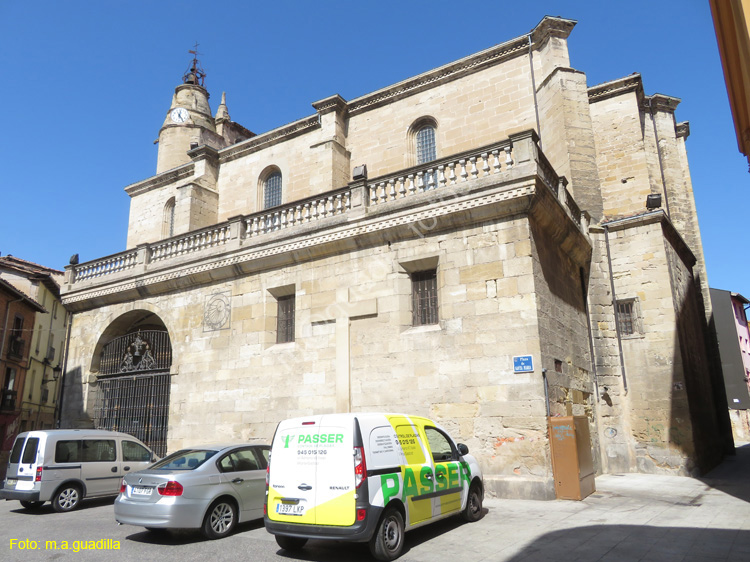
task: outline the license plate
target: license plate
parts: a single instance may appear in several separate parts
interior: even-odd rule
[[[151,495],[152,491],[152,488],[148,487],[143,487],[135,486],[133,487],[132,488],[132,494],[135,495]]]
[[[15,487],[17,483],[17,480],[8,478],[7,480],[6,478],[6,483],[7,487]]]
[[[276,511],[278,514],[293,515],[303,515],[305,508],[303,504],[298,504],[278,503],[276,506]]]

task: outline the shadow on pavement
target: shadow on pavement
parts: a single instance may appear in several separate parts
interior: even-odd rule
[[[52,507],[51,502],[45,502],[45,504],[35,509],[27,509],[22,507],[19,502],[17,509],[12,509],[11,512],[21,515],[33,516],[50,515],[57,514]],[[115,496],[101,498],[87,499],[82,500],[79,506],[73,511],[82,511],[108,505],[113,505],[114,503]]]
[[[735,449],[735,455],[725,457],[720,465],[710,471],[704,476],[699,478],[700,481],[711,487],[750,503],[750,444],[745,444]]]
[[[277,550],[277,556],[293,560],[324,562],[350,562],[354,560],[374,560],[370,554],[368,543],[350,543],[342,541],[333,541],[309,540],[303,549],[292,552],[288,552],[282,549]],[[454,516],[408,532],[405,536],[405,542],[402,556],[406,555],[412,548],[446,533],[451,532],[465,525],[470,524],[462,520],[460,516]],[[483,508],[484,515],[488,514],[488,508]]]
[[[127,536],[126,540],[159,546],[175,546],[206,542],[210,540],[203,536],[199,529],[157,529],[152,531],[147,530],[143,530]],[[260,519],[238,524],[231,535],[263,528],[263,520]],[[220,538],[217,544],[220,544]]]
[[[682,560],[750,560],[750,531],[699,528],[610,525],[576,527],[543,535],[514,555],[502,556],[503,538],[498,536],[498,559],[510,562],[562,562],[580,560],[610,560],[614,561],[659,560],[663,561]],[[466,546],[466,555],[470,556],[472,548],[470,544]]]

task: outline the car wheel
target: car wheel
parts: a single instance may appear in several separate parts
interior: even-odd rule
[[[307,539],[303,538],[284,536],[276,535],[275,538],[278,545],[283,549],[291,552],[299,550],[305,546]]]
[[[386,561],[392,561],[400,555],[404,545],[404,522],[401,513],[395,509],[386,509],[369,544],[371,553],[377,560]]]
[[[68,512],[78,508],[82,494],[80,488],[75,485],[66,485],[59,489],[53,499],[52,503],[53,509],[57,512]]]
[[[237,509],[232,501],[227,499],[219,499],[210,506],[204,519],[202,531],[205,536],[210,539],[217,539],[222,538],[230,534],[236,525],[237,517]]]
[[[21,500],[20,503],[25,509],[34,510],[38,509],[45,503],[42,501],[31,501]]]
[[[483,514],[482,501],[482,493],[479,484],[473,483],[470,487],[468,495],[466,507],[461,513],[463,520],[470,522],[475,522],[482,518]]]

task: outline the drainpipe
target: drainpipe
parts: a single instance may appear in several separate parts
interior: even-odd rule
[[[621,365],[621,372],[625,394],[627,394],[628,390],[624,361],[624,357],[618,319],[616,296],[614,284],[611,257],[610,245],[609,240],[608,227],[605,223],[604,227],[608,266],[610,280],[612,299],[612,304],[615,316],[615,327]]]
[[[55,403],[55,411],[54,415],[55,421],[55,427],[59,429],[62,413],[62,405],[64,393],[65,381],[65,377],[67,370],[67,365],[69,350],[69,346],[72,323],[72,312],[66,311],[66,329],[65,346],[63,351],[63,355],[61,359],[62,366],[62,370],[58,381],[57,396]]]
[[[541,151],[542,149],[542,135],[540,127],[540,122],[538,106],[536,86],[535,83],[535,78],[533,64],[533,60],[532,41],[531,34],[528,34],[528,40],[530,69],[533,97],[537,131],[539,138],[538,146]]]
[[[549,397],[548,383],[547,374],[547,369],[543,367],[542,372],[545,400],[546,412],[548,419],[551,415]]]
[[[579,273],[584,306],[587,320],[587,326],[588,340],[591,358],[591,366],[592,370],[595,394],[597,400],[599,399],[598,380],[598,375],[596,365],[596,359],[594,351],[593,338],[591,326],[591,318],[588,303],[587,292],[583,268],[579,268]]]

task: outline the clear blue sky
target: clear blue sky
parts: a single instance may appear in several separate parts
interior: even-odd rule
[[[336,93],[349,100],[526,33],[547,14],[579,21],[568,40],[572,66],[586,73],[589,86],[639,72],[647,94],[661,93],[681,98],[676,120],[691,122],[688,152],[711,287],[741,292],[750,299],[750,265],[745,253],[750,175],[737,145],[707,0],[518,2],[376,1],[227,1],[219,2],[122,0],[0,1],[0,54],[2,117],[0,140],[0,252],[61,269],[76,252],[83,262],[125,250],[129,200],[122,188],[156,173],[156,139],[173,93],[190,61],[188,51],[197,40],[214,113],[224,90],[231,118],[258,134],[314,113],[310,103]]]

